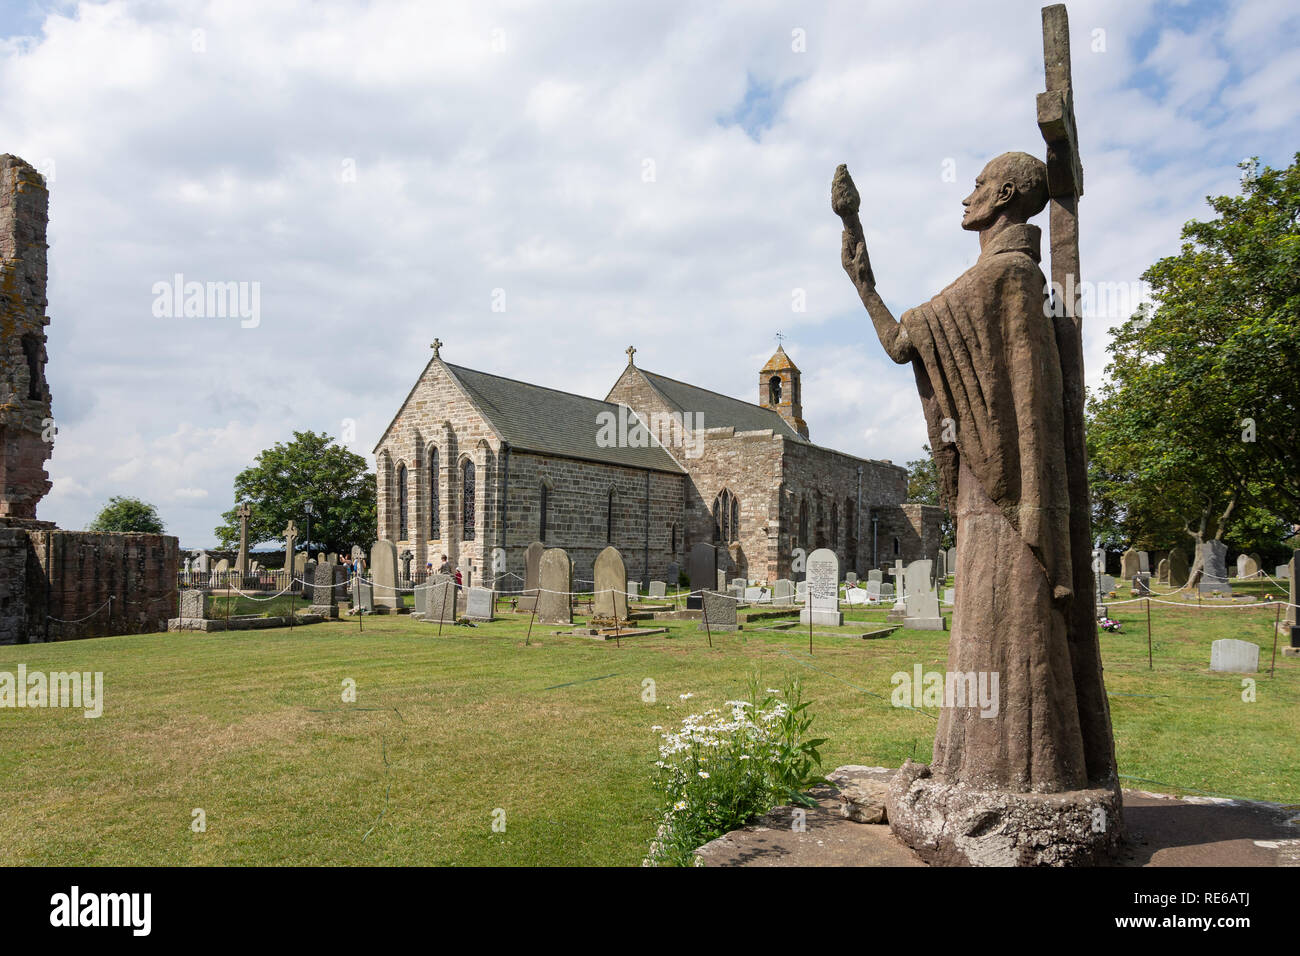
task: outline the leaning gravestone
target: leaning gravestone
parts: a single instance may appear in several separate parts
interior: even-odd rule
[[[1170,587],[1181,589],[1187,585],[1189,572],[1187,555],[1183,549],[1176,547],[1170,551],[1168,559],[1169,565],[1168,583]]]
[[[525,570],[523,584],[523,593],[516,602],[517,609],[521,611],[533,611],[536,605],[539,580],[540,561],[546,547],[540,542],[532,542],[525,551]]]
[[[457,611],[459,600],[459,591],[452,576],[443,574],[434,576],[433,583],[427,584],[417,589],[417,595],[422,595],[424,601],[417,600],[417,613],[422,613],[421,620],[428,623],[455,624],[457,617]],[[418,608],[422,602],[423,612]]]
[[[880,581],[874,580],[869,580],[866,585],[866,592],[868,603],[879,603],[881,596],[881,590],[882,586]]]
[[[396,590],[397,578],[397,550],[394,542],[380,539],[372,546],[370,559],[371,582],[374,593],[374,603],[377,608],[395,609],[400,607],[400,598]]]
[[[800,622],[806,624],[838,626],[843,623],[843,616],[838,607],[839,562],[834,552],[828,549],[817,549],[808,556],[806,564],[806,579],[808,583],[808,604],[800,611]]]
[[[545,549],[539,564],[539,590],[537,602],[537,619],[543,624],[571,624],[572,560],[562,548]]]
[[[1169,585],[1169,562],[1168,558],[1163,558],[1158,562],[1156,576],[1157,582],[1162,585]]]
[[[1140,570],[1140,565],[1139,554],[1134,548],[1130,548],[1123,553],[1121,560],[1121,578],[1131,580]]]
[[[699,542],[692,547],[688,561],[689,573],[689,586],[692,592],[687,599],[687,607],[693,609],[702,609],[700,594],[705,591],[717,589],[716,572],[716,549],[708,542]]]
[[[479,586],[469,588],[465,616],[473,620],[492,621],[495,604],[495,591]]]
[[[370,580],[354,575],[352,581],[353,592],[352,597],[353,608],[365,613],[374,613],[374,587]]]
[[[794,601],[795,587],[794,582],[788,579],[778,579],[773,586],[772,603],[776,605],[792,605]]]
[[[1253,578],[1258,576],[1260,568],[1258,563],[1255,558],[1247,555],[1240,555],[1238,561],[1238,578],[1248,579]]]
[[[628,596],[625,588],[628,583],[625,564],[620,552],[614,546],[608,546],[602,550],[595,560],[594,569],[593,618],[625,622],[628,618]]]
[[[1247,641],[1231,639],[1221,639],[1213,642],[1211,646],[1211,655],[1210,670],[1214,672],[1247,673],[1252,674],[1258,672],[1259,654],[1259,646]]]
[[[1216,591],[1228,594],[1232,593],[1228,580],[1226,559],[1228,547],[1222,541],[1212,540],[1202,544],[1202,571],[1199,587],[1200,592],[1204,593]]]
[[[662,598],[666,597],[666,582],[660,581],[651,581],[649,584],[648,596],[652,598]]]
[[[905,574],[905,585],[906,589],[904,626],[909,629],[930,630],[945,630],[945,622],[939,608],[937,592],[931,586],[931,561],[922,559],[913,562],[908,567]]]
[[[703,594],[702,606],[703,614],[697,625],[697,630],[709,630],[732,631],[738,630],[737,615],[737,602],[729,596],[712,591],[707,591]]]

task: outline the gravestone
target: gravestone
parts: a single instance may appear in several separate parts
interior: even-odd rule
[[[676,561],[668,563],[666,574],[666,583],[674,587],[678,586],[680,579],[680,566]]]
[[[854,572],[850,571],[845,573],[845,580],[847,584],[856,585],[858,582],[858,575]]]
[[[1121,573],[1120,577],[1126,580],[1131,580],[1140,570],[1139,554],[1135,549],[1129,548],[1123,554],[1121,560]]]
[[[1150,574],[1150,562],[1149,553],[1146,551],[1138,551],[1139,569],[1139,573]]]
[[[728,588],[725,570],[719,569],[716,575],[716,589],[720,592],[725,592]]]
[[[371,584],[373,591],[373,603],[376,608],[395,609],[400,607],[400,598],[396,590],[397,580],[397,550],[394,542],[380,539],[376,541],[372,547],[370,557]]]
[[[1162,558],[1157,565],[1156,579],[1159,584],[1167,586],[1169,583],[1169,562],[1168,558]]]
[[[947,606],[953,606],[955,603],[955,588],[945,588],[943,592],[943,604]]]
[[[662,598],[666,597],[666,582],[660,581],[651,581],[649,587],[648,596],[652,598]]]
[[[640,597],[639,584],[636,580],[628,579],[626,583],[626,593],[629,603]]]
[[[1170,587],[1180,589],[1186,586],[1188,582],[1189,568],[1186,552],[1181,548],[1176,547],[1169,552],[1169,568],[1168,583]]]
[[[364,559],[365,555],[364,549],[358,545],[354,545],[351,550],[351,558],[354,564]]]
[[[860,588],[854,586],[847,589],[845,595],[847,603],[852,606],[865,605],[868,600],[868,592]]]
[[[945,621],[939,609],[937,592],[931,587],[931,561],[923,559],[912,562],[908,567],[905,574],[905,585],[906,589],[904,626],[909,629],[932,630],[945,630]]]
[[[947,556],[947,569],[949,574],[953,574],[955,576],[957,568],[957,549],[954,547],[948,549]]]
[[[800,611],[800,622],[806,624],[838,626],[843,623],[843,616],[838,607],[839,562],[834,552],[825,548],[816,550],[807,557],[806,567],[807,593],[808,597],[807,606]]]
[[[745,600],[745,589],[737,585],[732,585],[726,589],[726,594],[735,602],[740,603]]]
[[[339,588],[335,586],[341,581],[341,569],[329,564],[318,564],[315,568],[311,598],[311,602],[307,613],[320,615],[330,619],[338,619]]]
[[[1275,572],[1274,577],[1280,580],[1285,580],[1289,578],[1289,569],[1288,565],[1277,565],[1275,568]]]
[[[880,581],[870,580],[866,584],[866,595],[869,603],[878,603],[881,598],[881,590],[882,586]]]
[[[796,589],[795,594],[797,603],[805,603],[807,598],[807,580],[801,580],[796,583]]]
[[[1246,555],[1240,555],[1238,559],[1237,578],[1248,579],[1257,577],[1260,569],[1258,563],[1253,557]]]
[[[493,615],[495,604],[495,591],[479,586],[469,588],[465,616],[473,620],[489,621],[493,619]]]
[[[355,574],[352,579],[352,602],[353,608],[365,613],[374,613],[374,588],[372,582]]]
[[[1215,672],[1244,673],[1252,674],[1258,672],[1259,656],[1259,646],[1251,642],[1232,639],[1221,639],[1213,642],[1211,646],[1210,671]]]
[[[687,608],[698,609],[702,607],[700,592],[717,589],[716,560],[716,549],[708,542],[699,542],[692,547],[688,561],[690,594],[687,599]]]
[[[285,562],[283,568],[285,572],[294,573],[298,570],[295,563],[294,550],[296,546],[298,532],[294,520],[289,520],[282,534],[285,544]]]
[[[1106,553],[1104,549],[1093,549],[1091,553],[1091,563],[1097,596],[1099,600],[1105,593],[1102,585],[1102,581],[1105,570],[1105,559]]]
[[[229,572],[231,568],[230,561],[224,557],[217,562],[215,569],[216,572],[222,574]]]
[[[1222,541],[1212,540],[1202,544],[1202,575],[1198,586],[1201,593],[1207,593],[1216,591],[1226,594],[1232,594],[1228,579],[1226,559],[1227,555],[1227,546]]]
[[[303,580],[308,564],[308,555],[304,552],[299,552],[294,556],[293,563],[293,572],[295,577]]]
[[[593,575],[594,579],[593,610],[591,615],[595,618],[623,622],[628,619],[628,596],[625,589],[628,582],[625,564],[620,552],[614,546],[608,546],[602,550],[595,560]]]
[[[772,604],[785,606],[792,605],[794,601],[795,587],[794,582],[789,579],[778,579],[773,586],[772,600]]]
[[[194,568],[201,574],[207,575],[211,569],[211,562],[210,555],[205,551],[200,551],[194,553]]]
[[[743,589],[744,599],[750,603],[768,603],[768,590],[764,587],[748,587]]]
[[[1149,574],[1145,573],[1138,573],[1133,578],[1131,584],[1131,591],[1134,596],[1150,596],[1151,592],[1149,584],[1150,578]]]
[[[1117,582],[1115,578],[1108,574],[1101,575],[1101,581],[1099,590],[1102,595],[1108,595],[1115,591]]]
[[[729,582],[729,587],[734,588],[739,588],[743,589],[747,587],[748,583],[747,579],[741,578],[734,578]]]
[[[887,599],[893,602],[895,595],[894,586],[892,582],[883,582],[880,586],[880,594],[882,601]]]
[[[869,582],[873,581],[879,583],[883,583],[883,571],[879,569],[873,569],[868,572],[868,580]]]
[[[180,619],[202,620],[207,618],[207,605],[205,593],[198,589],[189,589],[181,591],[180,608]]]
[[[737,614],[737,602],[730,597],[710,590],[703,594],[702,608],[703,613],[697,625],[698,630],[738,631]]]
[[[1289,596],[1288,601],[1289,605],[1285,613],[1285,623],[1293,626],[1297,624],[1298,611],[1297,606],[1300,601],[1298,597],[1297,578],[1297,569],[1300,564],[1300,549],[1295,549],[1288,570],[1289,586]]]
[[[525,551],[525,569],[523,585],[523,593],[519,598],[515,607],[522,611],[533,611],[536,605],[540,576],[540,561],[546,547],[540,542],[532,542]]]
[[[571,602],[572,580],[572,560],[562,548],[552,548],[544,551],[539,562],[539,591],[537,599],[537,619],[544,624],[572,624]]]
[[[457,617],[457,612],[460,601],[459,591],[452,576],[444,574],[434,574],[431,582],[417,588],[416,612],[425,623],[455,624]]]

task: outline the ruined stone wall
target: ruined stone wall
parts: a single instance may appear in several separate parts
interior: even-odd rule
[[[21,551],[25,595],[15,594],[12,586],[0,580],[0,644],[66,640],[110,635],[151,633],[166,630],[166,618],[177,616],[176,574],[180,557],[176,537],[150,534],[108,534],[54,530],[22,531],[0,528],[0,572],[17,571]]]
[[[28,593],[27,570],[29,543],[27,532],[21,529],[0,526],[0,644],[26,643],[28,636]]]
[[[35,520],[37,504],[51,486],[44,466],[52,451],[51,397],[45,380],[46,348],[46,234],[48,195],[42,177],[34,168],[12,155],[0,155],[0,519]]]
[[[940,545],[942,507],[916,503],[906,503],[898,506],[875,508],[867,517],[867,523],[864,529],[868,563],[871,557],[872,537],[871,517],[878,519],[877,526],[879,559],[878,567],[890,567],[900,558],[905,564],[916,559],[935,559]]]

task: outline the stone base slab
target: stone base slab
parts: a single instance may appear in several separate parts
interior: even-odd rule
[[[843,614],[838,611],[814,610],[805,608],[800,611],[800,623],[805,624],[810,623],[810,616],[812,625],[831,626],[843,626]]]
[[[1103,788],[1044,794],[984,790],[939,781],[930,775],[930,768],[908,760],[892,782],[886,808],[893,833],[928,863],[941,865],[1002,866],[1076,866],[1109,864],[1117,856],[1123,837],[1120,790]]]
[[[941,616],[936,618],[905,618],[903,624],[906,629],[919,630],[946,630],[946,620]]]

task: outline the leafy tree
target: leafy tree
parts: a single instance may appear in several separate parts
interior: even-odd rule
[[[280,539],[289,519],[295,521],[300,535],[304,533],[308,502],[314,507],[310,522],[311,542],[299,540],[301,548],[343,553],[356,543],[367,547],[376,537],[376,479],[366,470],[366,459],[333,442],[329,435],[295,431],[293,441],[277,444],[259,454],[254,464],[237,475],[234,482],[235,507],[223,514],[224,524],[214,530],[224,548],[239,543],[238,502],[250,503],[249,536],[250,544]]]
[[[926,457],[907,462],[908,501],[938,506],[942,507],[938,470],[933,458],[931,449],[928,443],[922,446]],[[945,507],[940,524],[940,545],[945,549],[955,545],[955,522],[950,512]]]
[[[135,533],[165,534],[165,527],[154,506],[134,497],[120,496],[112,496],[86,530],[93,532]]]
[[[1218,218],[1184,226],[1180,254],[1159,260],[1143,274],[1154,299],[1113,332],[1107,385],[1089,402],[1089,446],[1094,518],[1103,537],[1121,543],[1154,546],[1219,539],[1245,550],[1271,535],[1275,554],[1300,512],[1300,344],[1300,153],[1286,170],[1259,169],[1253,161],[1243,163],[1242,195],[1207,199]]]

